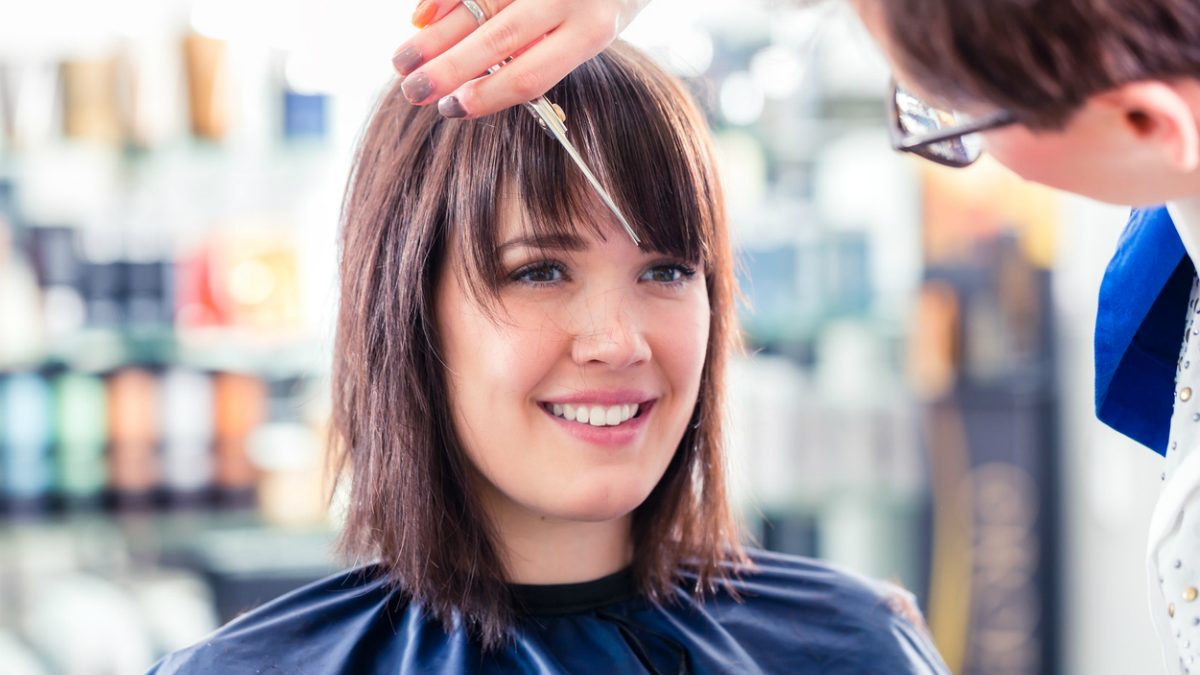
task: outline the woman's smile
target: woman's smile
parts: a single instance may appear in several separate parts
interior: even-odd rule
[[[547,414],[553,424],[574,438],[596,445],[616,446],[629,445],[638,438],[640,431],[646,427],[657,398],[639,391],[629,390],[592,390],[538,402],[539,407]]]
[[[639,411],[639,404],[626,404],[615,406],[607,406],[582,404],[577,406],[569,404],[542,404],[543,408],[557,417],[583,424],[589,424],[596,427],[611,426],[617,426],[636,416]]]

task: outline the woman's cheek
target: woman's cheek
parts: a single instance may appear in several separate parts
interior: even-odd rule
[[[661,359],[678,371],[687,371],[693,381],[698,382],[699,374],[702,370],[707,350],[711,315],[706,292],[698,293],[689,302],[672,313],[658,313],[659,339],[660,346],[657,351]]]

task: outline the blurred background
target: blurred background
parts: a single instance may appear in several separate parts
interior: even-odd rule
[[[12,675],[136,673],[248,608],[339,568],[331,546],[339,524],[323,480],[339,205],[354,143],[376,97],[391,78],[390,54],[412,31],[410,2],[289,0],[43,0],[0,15],[0,672]],[[720,155],[747,302],[742,313],[750,347],[732,371],[732,481],[740,515],[763,547],[825,558],[914,590],[943,654],[955,673],[1149,673],[1161,663],[1149,618],[1142,559],[1146,526],[1161,472],[1158,457],[1100,425],[1092,415],[1091,342],[1098,284],[1127,212],[1027,185],[989,161],[955,172],[891,153],[884,128],[887,69],[844,4],[656,0],[624,34],[689,83],[708,113]]]

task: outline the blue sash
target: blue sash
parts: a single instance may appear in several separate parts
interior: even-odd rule
[[[1111,427],[1161,454],[1165,454],[1174,399],[1176,365],[1182,342],[1187,304],[1195,271],[1165,207],[1134,210],[1108,267],[1101,285],[1095,335],[1095,405],[1098,418]]]

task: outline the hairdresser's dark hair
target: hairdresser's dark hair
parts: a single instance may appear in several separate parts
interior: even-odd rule
[[[449,627],[460,618],[488,648],[501,643],[517,618],[494,536],[469,479],[470,465],[453,425],[435,315],[435,288],[453,245],[467,262],[464,278],[480,303],[496,301],[501,276],[496,256],[500,193],[514,194],[536,234],[573,235],[580,226],[601,229],[595,196],[566,154],[521,106],[477,121],[446,120],[432,107],[412,107],[394,82],[381,99],[360,142],[343,205],[340,246],[340,302],[332,380],[336,469],[349,484],[348,514],[339,545],[352,558],[377,558],[385,575]],[[618,43],[577,69],[547,94],[566,111],[569,135],[639,233],[644,247],[703,264],[711,312],[710,335],[695,414],[659,484],[633,514],[634,574],[641,593],[653,599],[665,598],[684,567],[700,577],[696,592],[708,592],[746,561],[726,497],[722,432],[723,375],[729,350],[736,344],[733,266],[722,195],[704,118],[681,85],[636,50]]]
[[[994,105],[1017,114],[1022,123],[1033,128],[1060,129],[1089,96],[1125,83],[1148,79],[1168,79],[1200,76],[1200,3],[1195,0],[854,0],[860,8],[881,18],[894,56],[923,89],[957,102],[969,101]]]

